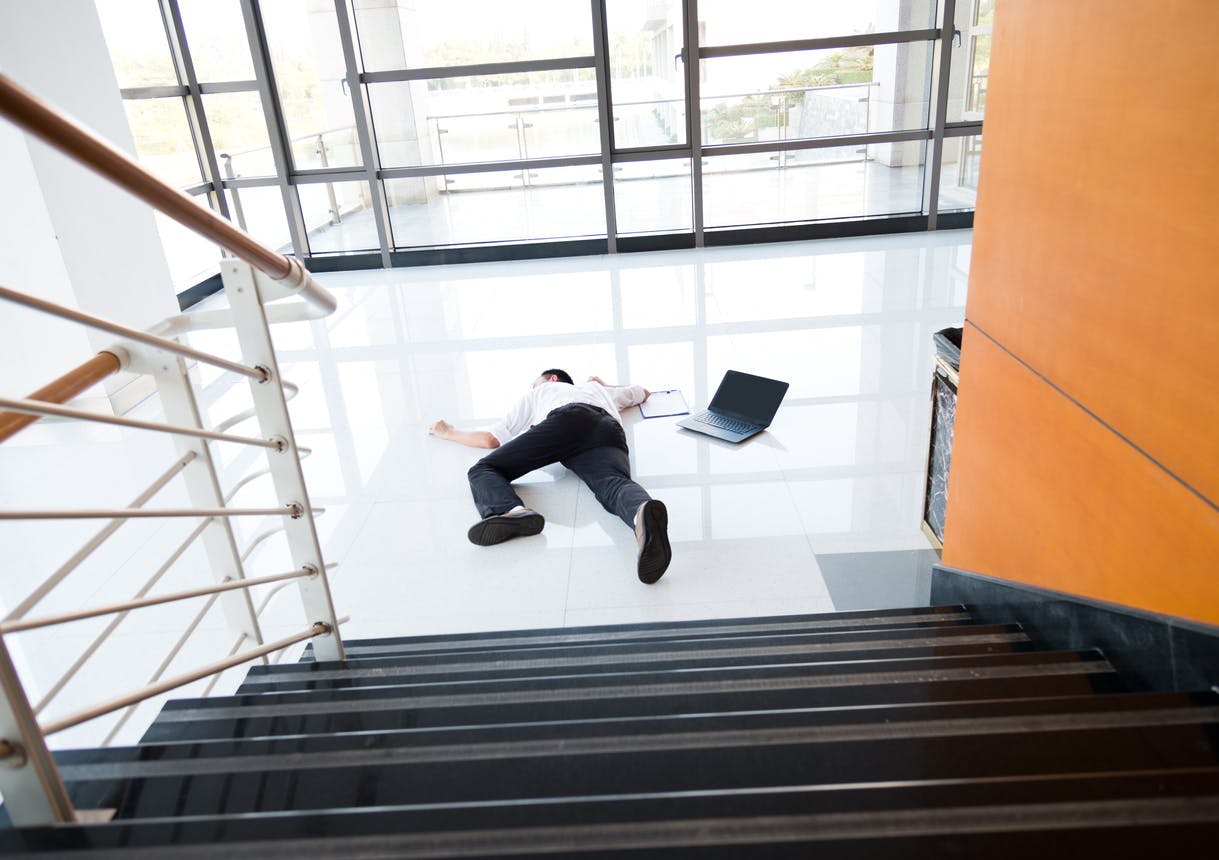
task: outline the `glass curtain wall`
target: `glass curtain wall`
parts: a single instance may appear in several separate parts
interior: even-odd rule
[[[548,253],[757,241],[778,226],[820,225],[819,235],[832,235],[835,223],[905,218],[908,229],[935,228],[939,213],[964,213],[974,207],[991,29],[998,0],[807,0],[799,4],[774,0],[539,0],[464,0],[96,0],[143,163],[275,248],[309,258],[377,255],[384,266],[424,249],[462,260],[460,249],[480,245],[480,259],[494,258],[497,246],[542,242]],[[167,225],[164,239],[181,283],[213,270],[218,251],[193,245]]]

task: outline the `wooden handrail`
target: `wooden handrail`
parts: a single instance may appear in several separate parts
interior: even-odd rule
[[[0,73],[0,114],[25,131],[83,164],[184,226],[224,248],[274,279],[294,288],[301,287],[308,298],[327,295],[298,260],[284,256],[263,245],[209,209],[199,206],[187,195],[166,184],[125,154],[90,131],[64,116],[4,75]]]
[[[63,404],[120,370],[120,360],[115,354],[103,350],[89,360],[45,386],[30,394],[26,399],[59,404]],[[0,412],[0,444],[30,424],[38,420],[42,416],[12,412]]]

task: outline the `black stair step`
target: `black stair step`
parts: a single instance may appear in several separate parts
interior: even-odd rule
[[[1033,650],[1033,646],[1017,625],[990,625],[879,633],[807,634],[690,642],[554,649],[483,652],[474,657],[463,655],[430,655],[382,658],[352,662],[334,661],[259,668],[264,671],[249,673],[238,694],[286,690],[331,689],[453,679],[474,680],[516,676],[529,677],[628,671],[638,669],[680,669],[716,666],[740,666],[806,662],[844,662],[876,659],[948,656]]]
[[[812,650],[841,648],[844,643],[860,643],[859,647],[882,642],[917,642],[947,638],[1008,635],[1002,641],[1027,641],[1020,624],[977,624],[953,622],[894,626],[870,630],[809,630],[801,629],[755,633],[747,636],[730,634],[673,636],[649,641],[590,641],[572,644],[538,644],[525,646],[491,647],[477,650],[437,651],[369,656],[357,660],[319,661],[280,665],[254,665],[249,670],[251,681],[266,675],[308,675],[340,669],[375,671],[378,667],[480,664],[513,661],[536,661],[638,655],[645,659],[650,655],[687,652],[710,653],[745,648],[807,645]]]
[[[443,748],[470,749],[479,744],[564,744],[606,738],[647,738],[650,744],[668,735],[800,729],[833,732],[875,731],[887,725],[896,733],[942,734],[971,729],[968,722],[989,720],[993,731],[995,718],[1051,721],[1092,720],[1098,725],[1114,717],[1129,724],[1159,720],[1161,712],[1199,714],[1201,709],[1219,710],[1219,694],[1211,693],[1134,693],[1037,699],[1009,699],[829,709],[799,709],[557,722],[411,729],[388,732],[290,736],[277,738],[229,739],[62,751],[53,753],[66,781],[195,773],[234,772],[262,767],[251,763],[255,757],[283,756],[291,760],[287,766],[294,767],[329,756],[337,766],[336,753],[354,753],[354,758],[392,757],[397,749],[436,757]]]
[[[456,688],[430,684],[416,690],[449,690],[445,695],[402,695],[399,687],[282,694],[168,702],[141,742],[185,741],[213,737],[237,737],[387,730],[455,725],[472,725],[790,708],[833,707],[1002,698],[1065,696],[1123,691],[1120,679],[1096,652],[1041,652],[929,661],[891,661],[903,669],[877,672],[841,671],[840,667],[781,667],[734,672],[670,672],[665,683],[642,686],[631,676],[551,679],[536,683],[541,689],[499,681],[496,690],[473,693],[453,693]]]
[[[200,815],[447,802],[501,802],[541,797],[570,798],[640,793],[754,789],[782,786],[839,785],[1182,768],[1219,767],[1219,706],[1215,707],[1148,711],[980,718],[825,726],[794,726],[467,744],[451,744],[295,756],[252,756],[238,760],[212,760],[206,772],[92,780],[72,779],[68,788],[77,806],[117,808],[121,817]]]
[[[973,622],[969,614],[961,605],[905,609],[856,611],[818,614],[592,626],[387,638],[344,641],[344,647],[349,659],[399,654],[460,651],[615,642],[664,640],[668,638],[742,636],[780,632],[858,630]],[[302,662],[312,661],[313,655],[311,643],[301,657]]]
[[[838,686],[894,683],[929,676],[948,678],[977,677],[988,672],[1000,674],[1071,674],[1112,669],[1097,650],[1075,651],[1041,651],[1004,654],[981,654],[934,658],[891,658],[833,663],[813,661],[775,665],[713,666],[684,670],[631,666],[622,671],[545,676],[544,669],[526,676],[474,680],[458,677],[424,681],[409,679],[392,684],[332,690],[308,690],[245,694],[222,697],[173,700],[164,705],[160,719],[179,719],[178,712],[223,711],[239,716],[281,705],[306,710],[312,705],[343,708],[356,701],[375,708],[374,700],[390,698],[422,702],[432,698],[486,699],[504,703],[519,701],[543,701],[573,697],[587,698],[645,696],[701,690],[758,690],[788,686]]]
[[[1153,771],[1127,773],[963,779],[889,786],[839,786],[673,795],[660,793],[612,798],[542,799],[510,804],[429,804],[362,810],[116,822],[82,827],[55,827],[0,831],[0,853],[74,857],[91,850],[108,857],[169,858],[254,858],[302,856],[330,858],[550,856],[713,857],[770,856],[808,857],[813,849],[828,857],[907,857],[984,856],[999,858],[1104,856],[1110,858],[1150,856],[1194,845],[1186,840],[1207,837],[1195,847],[1207,848],[1219,835],[1219,768],[1207,768],[1189,772]]]

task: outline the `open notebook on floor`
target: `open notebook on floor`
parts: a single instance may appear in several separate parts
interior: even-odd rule
[[[651,418],[687,414],[690,410],[680,390],[672,389],[673,390],[651,391],[648,399],[639,405],[641,415],[645,418]]]
[[[707,410],[678,422],[678,426],[732,442],[739,442],[752,436],[769,426],[789,387],[789,383],[736,371],[728,370],[721,382]]]

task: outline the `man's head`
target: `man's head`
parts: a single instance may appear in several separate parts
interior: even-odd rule
[[[574,384],[572,377],[565,371],[561,369],[553,368],[543,371],[537,380],[534,382],[533,387],[548,382],[563,382],[569,384]]]

